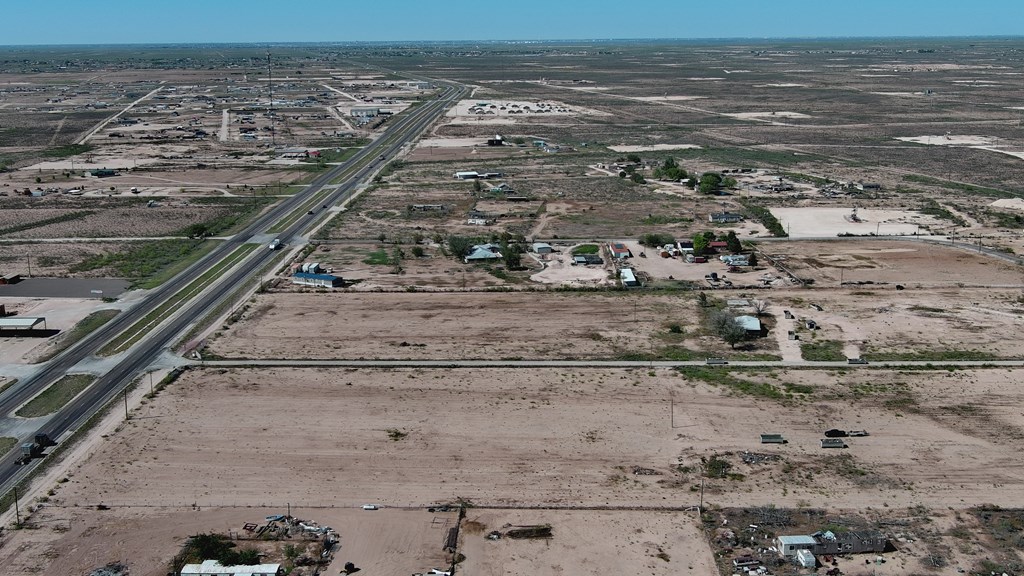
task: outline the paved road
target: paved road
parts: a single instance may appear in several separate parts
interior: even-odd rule
[[[300,209],[324,188],[353,167],[361,167],[318,203],[335,204],[354,191],[359,183],[377,169],[382,161],[378,157],[391,157],[417,137],[455,100],[464,94],[465,88],[447,85],[440,97],[424,104],[393,120],[385,135],[369,145],[348,161],[316,178],[305,190],[271,208],[232,239],[222,243],[209,254],[151,292],[135,307],[125,312],[51,361],[34,376],[20,381],[0,397],[0,415],[8,415],[27,400],[74,368],[79,362],[92,356],[102,345],[146,315],[216,263],[231,254],[238,246],[266,233],[268,229]],[[195,323],[217,308],[224,300],[276,258],[279,253],[269,250],[257,250],[254,255],[223,276],[195,300],[189,302],[187,310],[163,324],[123,356],[115,367],[99,377],[94,385],[40,426],[54,438],[78,427],[124,389],[129,382],[144,371],[170,345]],[[12,451],[0,460],[0,493],[5,493],[36,465],[21,467],[15,465],[16,451]],[[322,211],[315,217],[302,216],[277,236],[287,243],[321,217]]]
[[[711,366],[705,360],[691,361],[631,361],[609,360],[385,360],[330,360],[245,359],[241,360],[207,360],[193,364],[212,367],[345,367],[378,368],[651,368],[668,368],[702,366]],[[850,364],[845,361],[781,361],[728,361],[726,365],[716,364],[712,366],[772,368],[893,368],[916,367],[1024,367],[1024,360],[962,361],[882,361],[865,364]]]

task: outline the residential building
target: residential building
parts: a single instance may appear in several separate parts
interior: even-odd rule
[[[180,576],[278,576],[284,573],[280,564],[238,565],[223,566],[216,560],[206,560],[200,564],[186,564],[180,572]]]
[[[744,216],[738,213],[724,212],[719,213],[713,213],[709,214],[709,222],[714,223],[736,223],[744,220]]]

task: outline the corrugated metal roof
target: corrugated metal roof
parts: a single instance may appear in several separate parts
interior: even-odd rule
[[[747,331],[761,331],[761,322],[754,316],[745,315],[743,316],[738,316],[733,320]]]
[[[38,324],[45,322],[45,317],[13,317],[9,318],[0,318],[0,329],[11,328],[30,329]]]
[[[333,281],[338,279],[338,277],[334,275],[326,274],[309,273],[301,272],[297,272],[292,275],[297,278],[314,279],[328,281]]]

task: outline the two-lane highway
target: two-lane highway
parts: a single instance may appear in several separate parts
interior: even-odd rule
[[[54,359],[35,375],[20,382],[0,398],[0,414],[8,414],[65,374],[81,361],[93,355],[107,342],[132,325],[208,269],[229,255],[239,246],[268,231],[270,227],[301,209],[327,185],[344,176],[344,181],[321,201],[329,205],[337,203],[353,192],[360,183],[377,169],[383,160],[391,157],[416,138],[453,102],[465,93],[465,88],[447,84],[440,96],[395,119],[384,135],[363,149],[350,160],[318,177],[303,191],[271,208],[229,241],[224,242],[209,254],[146,296],[141,302]],[[212,286],[186,305],[188,308],[165,322],[127,352],[114,368],[99,377],[89,389],[49,419],[44,428],[54,438],[78,427],[99,410],[151,364],[178,337],[216,308],[245,282],[274,261],[278,253],[268,250],[257,250],[252,256],[214,282]],[[16,451],[12,451],[0,460],[0,494],[8,491],[36,465],[15,466]],[[312,218],[301,217],[277,236],[287,243],[312,224]]]

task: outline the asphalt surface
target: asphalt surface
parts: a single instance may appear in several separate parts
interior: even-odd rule
[[[52,360],[33,376],[20,381],[0,397],[0,414],[9,415],[22,404],[70,371],[81,361],[92,356],[108,341],[135,323],[243,244],[252,241],[254,237],[265,237],[270,228],[304,206],[324,188],[353,167],[362,166],[318,203],[330,206],[339,202],[354,191],[359,183],[420,134],[453,102],[466,93],[464,88],[447,84],[440,96],[415,108],[409,114],[393,119],[386,133],[347,161],[316,178],[304,191],[286,199],[257,218],[245,229],[176,276],[148,294],[133,308],[123,313]],[[50,418],[40,429],[56,439],[78,427],[116,396],[197,321],[205,317],[242,285],[275,259],[281,253],[267,249],[257,251],[238,266],[218,279],[198,297],[187,304],[187,309],[165,322],[133,348],[108,372],[101,375],[90,388]],[[0,493],[6,493],[42,460],[37,459],[27,466],[16,466],[17,450],[13,450],[0,459]],[[323,216],[319,210],[315,216],[301,216],[283,231],[272,235],[287,244]]]
[[[116,298],[130,286],[129,281],[115,279],[57,278],[28,278],[14,284],[6,285],[0,285],[0,297],[76,298],[89,299]]]

